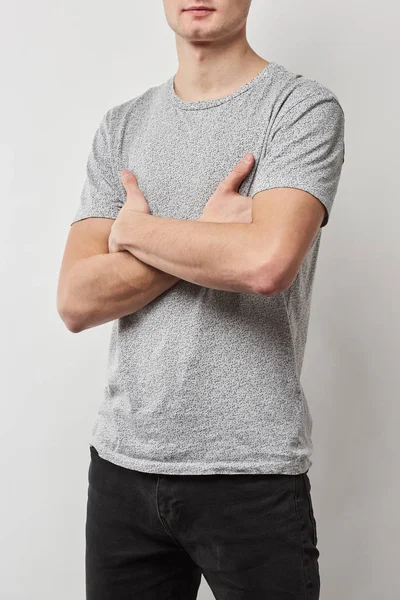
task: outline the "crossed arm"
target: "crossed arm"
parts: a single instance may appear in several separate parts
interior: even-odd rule
[[[151,302],[182,279],[201,285],[229,291],[244,291],[252,293],[273,294],[290,286],[320,226],[324,213],[323,205],[311,194],[295,188],[278,188],[259,192],[253,198],[252,205],[253,223],[214,223],[163,218],[145,214],[131,214],[120,236],[126,250],[108,253],[108,240],[112,226],[118,221],[104,218],[91,218],[75,223],[70,229],[61,267],[57,295],[58,312],[69,330],[75,333],[133,313]]]
[[[113,227],[119,250],[127,250],[143,262],[167,273],[192,283],[215,289],[237,292],[256,292],[255,283],[258,270],[258,259],[262,257],[262,252],[256,252],[256,239],[254,223],[227,223],[192,221],[160,217],[133,210],[125,212],[123,220],[119,223],[118,218]]]
[[[276,188],[260,192],[253,197],[252,209],[253,223],[227,223],[192,221],[159,217],[134,210],[125,211],[121,220],[117,219],[113,226],[113,234],[118,250],[126,250],[145,263],[181,279],[203,286],[226,291],[254,293],[270,295],[290,286],[318,230],[324,215],[324,207],[318,199],[305,191],[294,188]]]

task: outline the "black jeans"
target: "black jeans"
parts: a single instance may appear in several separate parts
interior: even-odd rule
[[[170,475],[146,473],[118,466],[100,457],[91,445],[86,528],[86,600],[195,600],[202,573],[217,600],[318,600],[320,588],[316,525],[313,512],[308,475],[257,474]]]

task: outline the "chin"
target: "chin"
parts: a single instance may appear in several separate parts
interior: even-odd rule
[[[191,26],[187,26],[183,28],[179,28],[176,33],[182,37],[190,41],[195,41],[199,42],[204,41],[212,41],[218,39],[220,32],[220,28],[216,27],[217,26],[210,27],[210,25],[206,25],[202,26],[198,24],[194,24]]]

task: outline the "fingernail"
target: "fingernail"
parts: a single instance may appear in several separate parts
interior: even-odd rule
[[[129,173],[130,171],[127,169],[123,169],[120,171],[120,175],[122,176]]]
[[[244,157],[244,159],[246,162],[251,162],[253,156],[252,153],[250,153],[248,154]]]

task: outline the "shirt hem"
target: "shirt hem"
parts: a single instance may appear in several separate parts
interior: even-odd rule
[[[172,463],[132,458],[101,446],[98,442],[94,441],[89,444],[95,447],[100,457],[116,465],[132,470],[150,473],[172,475],[197,475],[220,474],[289,474],[294,475],[307,472],[313,463],[307,456],[298,459],[275,462],[266,460],[257,462],[220,462],[206,463],[190,462]]]

